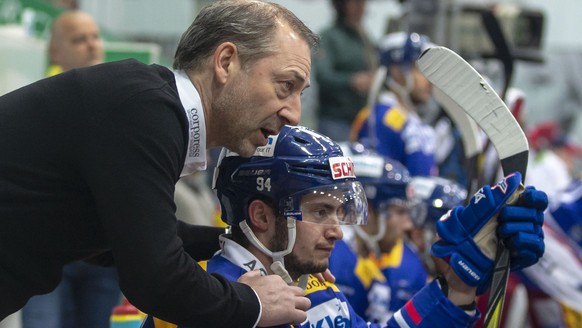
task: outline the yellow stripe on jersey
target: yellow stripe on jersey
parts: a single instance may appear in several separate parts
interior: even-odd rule
[[[402,261],[403,257],[403,249],[404,245],[402,239],[399,239],[395,245],[389,253],[383,253],[380,259],[376,259],[372,253],[369,258],[374,261],[379,268],[382,269],[392,267],[397,267],[401,266]]]
[[[398,131],[402,130],[403,127],[406,121],[406,114],[402,109],[398,108],[393,108],[388,110],[385,114],[383,118],[383,124],[398,132]]]
[[[359,133],[362,129],[363,125],[367,120],[370,112],[368,108],[369,107],[365,107],[359,111],[356,116],[352,124],[352,126],[350,132],[350,141],[353,142],[357,142]]]
[[[356,265],[355,272],[356,276],[360,279],[365,288],[369,288],[373,281],[375,280],[384,282],[386,279],[385,277],[379,269],[377,265],[371,260],[366,258],[359,258]]]
[[[207,271],[207,260],[205,260],[203,261],[196,262],[206,271]]]
[[[331,288],[334,292],[339,292],[339,291],[338,287],[333,284],[326,281],[325,283],[320,282],[317,278],[312,275],[310,275],[308,281],[307,287],[306,288],[305,295],[308,295],[315,292],[324,290],[328,288]]]

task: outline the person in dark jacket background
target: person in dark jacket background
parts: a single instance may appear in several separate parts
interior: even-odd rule
[[[355,118],[358,111],[366,105],[367,96],[371,86],[378,60],[376,50],[363,25],[363,21],[366,5],[366,0],[331,0],[336,13],[336,19],[333,24],[321,32],[321,46],[314,58],[314,70],[319,92],[317,117],[318,121],[318,131],[330,137],[335,141],[348,141],[352,122]]]

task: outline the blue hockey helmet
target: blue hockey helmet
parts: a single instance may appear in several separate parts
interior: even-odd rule
[[[379,44],[380,65],[383,66],[397,65],[410,68],[424,50],[434,46],[427,36],[415,33],[399,32],[396,32],[385,35],[381,40]]]
[[[304,127],[284,126],[278,135],[269,137],[268,144],[257,149],[253,156],[245,158],[227,150],[223,150],[215,172],[213,185],[221,204],[222,220],[229,225],[237,225],[248,216],[248,205],[253,199],[260,198],[271,202],[285,218],[290,218],[317,223],[365,224],[367,220],[367,203],[365,194],[361,185],[355,178],[352,161],[344,155],[339,145],[326,136]],[[335,204],[339,204],[333,222],[323,221],[314,221],[313,215],[307,216],[302,213],[306,201],[315,195],[324,197]]]
[[[412,204],[411,208],[412,212],[412,219],[416,226],[420,226],[427,224],[435,224],[440,217],[456,206],[463,205],[467,195],[466,189],[454,181],[440,177],[432,176],[416,176],[411,179],[407,189],[408,198]]]
[[[376,209],[391,203],[397,203],[405,205],[407,199],[406,188],[411,178],[408,169],[398,161],[386,156],[381,155],[357,142],[352,143],[342,143],[341,145],[346,155],[352,157],[357,178],[363,185],[369,203]]]

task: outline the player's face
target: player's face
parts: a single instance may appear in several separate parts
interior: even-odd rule
[[[405,232],[412,228],[412,223],[409,210],[407,206],[396,204],[388,206],[387,210],[383,213],[379,215],[379,219],[384,219],[386,223],[386,231],[383,238],[379,242],[380,250],[383,252],[389,252],[394,246],[396,242],[404,236]]]
[[[104,59],[104,49],[98,26],[90,16],[81,14],[70,17],[63,25],[61,31],[61,35],[54,49],[53,59],[55,63],[62,67],[64,71],[76,68],[86,67],[102,63]]]
[[[283,125],[288,124],[295,125],[299,123],[301,107],[300,99],[303,91],[309,84],[311,66],[310,49],[307,43],[289,28],[282,26],[276,35],[277,49],[275,53],[259,60],[245,69],[241,69],[235,77],[228,83],[212,105],[213,117],[209,131],[216,131],[220,133],[210,137],[219,145],[223,146],[244,156],[251,156],[257,147],[265,145],[269,135],[277,134]]]
[[[301,208],[303,216],[303,221],[298,221],[296,227],[297,231],[296,240],[292,253],[285,257],[285,265],[291,274],[298,276],[302,274],[322,272],[329,267],[329,257],[336,241],[344,236],[339,224],[339,219],[334,216],[343,214],[340,203],[329,197],[314,195],[308,195],[303,198]],[[322,224],[313,222],[327,222]]]
[[[426,104],[430,99],[432,95],[432,85],[420,71],[415,65],[412,71],[412,77],[414,82],[414,86],[410,96],[413,103],[416,104]]]

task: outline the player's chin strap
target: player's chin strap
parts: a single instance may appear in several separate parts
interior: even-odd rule
[[[287,218],[288,242],[285,250],[274,252],[270,250],[261,243],[250,228],[245,219],[238,224],[249,241],[264,254],[271,257],[274,261],[271,265],[271,270],[276,274],[282,277],[285,282],[290,285],[294,285],[294,281],[289,274],[284,265],[284,256],[290,254],[294,246],[296,238],[296,220],[291,218]],[[302,289],[306,289],[308,275],[302,275],[299,281],[299,285]]]
[[[384,237],[386,230],[386,214],[384,213],[377,216],[378,230],[377,234],[371,235],[367,233],[358,225],[353,226],[355,232],[365,244],[368,250],[374,253],[375,257],[379,259],[381,255],[381,251],[379,245],[379,241]]]
[[[400,100],[406,108],[406,110],[411,111],[415,111],[415,106],[412,101],[410,95],[414,87],[414,81],[412,77],[412,73],[410,69],[404,69],[405,84],[404,86],[398,83],[392,78],[389,75],[386,79],[386,84],[390,90],[398,94]]]

